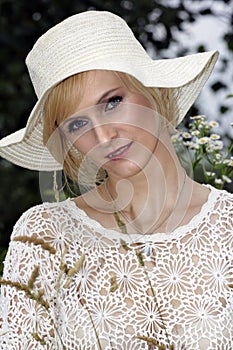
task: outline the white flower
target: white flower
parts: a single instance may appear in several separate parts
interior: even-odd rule
[[[225,182],[230,183],[233,181],[227,176],[225,175],[222,175],[222,178]]]
[[[223,180],[219,178],[217,178],[213,181],[217,184],[223,184]]]
[[[190,147],[191,143],[190,141],[184,141],[183,143],[186,147]]]
[[[210,125],[206,122],[201,123],[204,125],[205,129],[206,130],[210,130],[211,129]]]
[[[216,154],[215,155],[215,159],[217,160],[221,160],[222,158],[222,154],[218,153]]]
[[[199,143],[202,144],[206,144],[210,142],[210,138],[208,137],[203,137],[199,139]]]
[[[180,132],[177,133],[171,136],[171,139],[173,143],[178,142],[180,142],[182,139]]]
[[[199,149],[199,144],[191,141],[186,141],[182,143],[185,145],[185,146],[190,148],[191,149]]]
[[[190,117],[190,120],[194,120],[195,121],[203,119],[202,118],[202,116],[201,115],[198,115]]]
[[[190,149],[196,149],[196,150],[200,148],[200,145],[198,143],[194,142],[190,142],[190,146],[189,144]]]
[[[223,163],[228,165],[229,166],[233,167],[233,160],[231,159],[225,159],[223,162]]]
[[[217,140],[215,141],[210,142],[208,146],[207,147],[207,151],[209,152],[218,151],[222,150],[224,146],[222,141]],[[219,160],[222,159],[222,155],[220,154],[216,154],[215,157],[215,159]]]
[[[219,127],[219,123],[213,120],[209,122],[209,125],[212,127]]]
[[[212,145],[214,151],[218,150],[222,150],[223,148],[223,142],[221,141],[214,141],[213,146]]]
[[[207,145],[206,150],[208,153],[213,153],[214,151],[213,146],[212,148],[212,144],[208,144],[210,145]]]
[[[190,133],[194,136],[198,136],[200,133],[200,131],[199,130],[195,130]]]
[[[185,131],[182,135],[183,139],[186,140],[191,140],[192,139],[192,135],[190,133],[186,132]]]
[[[206,174],[207,176],[212,177],[216,175],[216,173],[214,172],[208,172],[207,170]]]
[[[216,134],[211,134],[210,136],[211,140],[215,140],[213,141],[218,140],[220,139],[220,135]]]

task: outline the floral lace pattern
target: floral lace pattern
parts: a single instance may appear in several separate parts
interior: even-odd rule
[[[103,350],[134,350],[153,349],[143,338],[149,337],[166,344],[165,332],[158,309],[150,289],[144,269],[139,263],[135,253],[136,248],[141,250],[147,273],[153,287],[170,340],[176,349],[225,350],[233,349],[233,289],[229,287],[233,282],[233,194],[211,188],[209,198],[200,212],[186,225],[169,234],[139,235],[125,235],[113,230],[107,230],[76,207],[75,203],[69,199],[59,203],[47,203],[32,208],[22,215],[14,228],[8,253],[5,262],[4,279],[27,284],[35,266],[39,266],[39,274],[32,289],[37,293],[43,289],[43,298],[50,305],[47,311],[37,302],[27,297],[24,292],[11,286],[2,286],[1,299],[1,313],[0,348],[10,350],[30,350],[41,349],[58,350],[63,349],[62,342],[68,350],[99,350],[94,328],[96,330]],[[16,240],[20,236],[31,237],[45,242],[56,250],[54,254],[40,245]],[[71,277],[61,271],[63,266],[71,270],[84,253],[85,259],[80,269]],[[125,249],[120,239],[125,241],[130,249]],[[113,277],[117,288],[111,289]],[[36,340],[33,334],[37,334],[41,338]]]

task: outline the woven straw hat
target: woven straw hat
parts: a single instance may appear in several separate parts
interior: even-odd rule
[[[10,161],[20,166],[34,170],[49,171],[62,169],[62,165],[57,162],[43,144],[43,112],[44,104],[49,93],[53,87],[66,78],[80,72],[97,69],[112,70],[128,73],[136,78],[147,87],[154,87],[173,88],[175,99],[175,107],[174,126],[178,125],[194,102],[212,71],[218,55],[216,51],[201,53],[173,59],[152,60],[137,40],[124,20],[114,14],[103,11],[87,11],[70,17],[52,28],[39,38],[26,58],[26,62],[29,72],[38,100],[29,117],[26,127],[0,140],[0,155]]]

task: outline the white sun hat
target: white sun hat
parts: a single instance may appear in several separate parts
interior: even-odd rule
[[[44,104],[48,95],[53,87],[66,78],[80,72],[98,69],[118,71],[130,74],[146,86],[151,87],[172,88],[174,93],[175,109],[174,126],[179,124],[199,94],[210,74],[218,57],[217,51],[206,52],[173,59],[151,59],[142,46],[136,39],[125,21],[114,14],[104,11],[87,11],[70,17],[53,27],[40,37],[26,58],[26,62],[29,72],[38,100],[29,117],[26,127],[0,140],[0,156],[18,165],[29,169],[43,171],[62,170],[62,164],[58,163],[43,143]]]

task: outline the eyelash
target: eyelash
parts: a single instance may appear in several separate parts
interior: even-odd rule
[[[112,96],[114,97],[110,97],[105,104],[105,109],[104,107],[105,113],[114,109],[123,101],[123,97],[121,96]],[[75,120],[71,122],[68,126],[68,129],[69,133],[74,133],[72,132],[78,131],[82,128],[87,125],[88,121],[89,120],[84,120],[80,119],[82,120]],[[77,127],[76,128],[77,124],[81,124],[79,123],[83,124]],[[108,106],[112,104],[112,106],[110,107]]]
[[[86,125],[87,125],[88,121],[86,120],[75,120],[68,125],[68,129],[69,133],[72,133],[79,130]],[[80,123],[83,125],[76,127],[78,123]]]
[[[110,97],[107,101],[105,107],[105,111],[107,111],[105,112],[110,111],[114,109],[123,101],[123,97],[121,96],[112,96],[114,97]],[[109,108],[107,107],[111,104],[113,104],[113,106]]]

